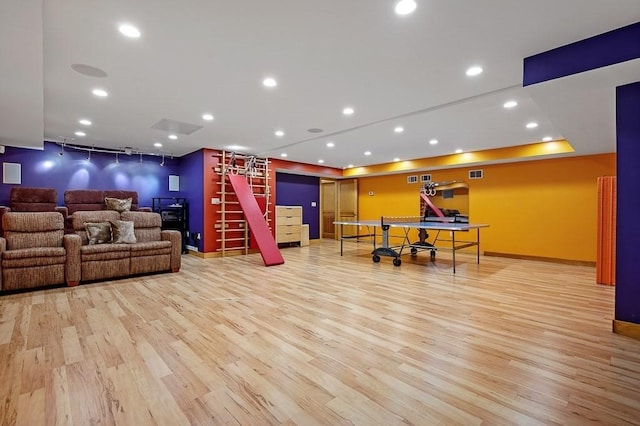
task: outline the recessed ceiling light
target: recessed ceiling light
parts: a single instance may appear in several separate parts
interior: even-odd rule
[[[517,106],[518,104],[517,102],[512,100],[513,101],[508,101],[503,104],[503,107],[507,109],[513,108]]]
[[[108,96],[108,92],[107,92],[103,89],[99,89],[99,88],[97,89],[93,89],[92,93],[96,96],[101,97],[106,97]]]
[[[464,151],[461,149],[457,149],[456,148],[455,153],[461,153]]]
[[[173,134],[171,134],[167,137],[172,140],[176,140],[178,139],[177,135]]]
[[[324,160],[320,159],[319,158],[318,163],[323,164],[324,162]]]
[[[214,117],[212,114],[206,113],[202,115],[202,118],[207,121],[211,121],[215,118]]]
[[[287,153],[281,153],[281,157],[287,157],[288,156]]]
[[[416,2],[413,0],[401,0],[396,3],[395,9],[395,13],[399,15],[406,15],[411,13],[414,12],[417,6]]]
[[[404,132],[404,128],[402,126],[398,126],[394,128],[394,132],[396,133],[400,133]]]
[[[131,38],[139,38],[141,34],[139,30],[134,26],[130,24],[121,24],[118,28],[119,31],[124,35]]]
[[[334,147],[336,145],[332,142],[327,142],[326,146],[330,148]]]
[[[154,145],[155,147],[159,147],[158,148],[163,146],[162,143],[158,142],[155,142]]]
[[[480,75],[483,71],[483,68],[479,66],[472,66],[466,70],[466,75],[471,77],[474,76]]]
[[[81,119],[80,118],[79,123],[86,126],[89,126],[93,123],[89,120],[87,119]]]
[[[547,136],[542,139],[544,142],[548,142],[553,140],[553,138],[549,136]]]
[[[270,77],[266,77],[268,78],[264,78],[263,82],[262,82],[265,87],[267,87],[271,88],[277,86],[277,82],[274,78]]]
[[[231,151],[244,151],[248,150],[248,148],[243,146],[235,145],[230,145],[225,148]]]
[[[371,155],[371,151],[365,151],[364,154],[365,156],[369,156]]]
[[[285,132],[281,130],[277,130],[274,132],[275,136],[279,137],[283,137],[285,133],[283,133]]]
[[[342,112],[343,112],[344,115],[350,115],[354,114],[355,111],[354,110],[352,107],[345,107]]]
[[[436,139],[432,139],[428,142],[432,145],[434,145],[438,144],[438,140]]]
[[[534,122],[529,122],[531,123],[527,123],[526,126],[527,129],[533,129],[538,127],[538,123]]]
[[[86,133],[81,131],[76,131],[75,134],[77,136],[82,137],[86,136]]]
[[[396,157],[396,159],[395,157],[393,161],[396,162],[400,161],[400,158]]]

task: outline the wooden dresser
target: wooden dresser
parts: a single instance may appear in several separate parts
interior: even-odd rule
[[[275,214],[276,232],[276,243],[284,243],[301,242],[302,214],[302,206],[276,206]]]

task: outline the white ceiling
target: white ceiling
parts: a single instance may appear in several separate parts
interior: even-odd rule
[[[315,164],[320,158],[329,166],[364,165],[449,154],[458,148],[468,151],[538,142],[545,136],[568,139],[578,154],[615,151],[613,85],[640,79],[640,60],[522,89],[522,58],[640,21],[640,0],[483,0],[419,0],[415,14],[400,17],[393,12],[395,0],[244,0],[228,1],[204,0],[1,0],[0,5],[0,144],[42,148],[42,141],[76,137],[72,143],[103,148],[132,147],[153,153],[153,142],[163,142],[162,152],[180,156],[204,147],[226,149],[237,144],[241,151],[275,158],[285,151],[289,160]],[[204,126],[200,130],[171,142],[167,132],[150,128],[163,118]],[[88,77],[73,70],[71,64],[85,64],[105,70],[107,78]],[[126,39],[116,29],[121,22],[134,23],[143,33],[139,39]],[[475,78],[466,77],[465,70],[472,65],[482,65],[485,73]],[[274,76],[280,83],[270,90],[260,84],[265,76]],[[90,91],[98,86],[110,92],[106,99],[95,98]],[[510,99],[519,101],[517,109],[505,110],[501,104]],[[349,104],[357,110],[347,118],[340,111]],[[205,123],[200,116],[205,112],[213,113],[216,120]],[[78,119],[89,118],[94,124],[82,129]],[[524,129],[529,120],[540,123],[536,130]],[[401,135],[392,131],[398,124],[406,129]],[[285,137],[273,136],[276,129],[284,129]],[[427,143],[432,137],[440,141],[436,147]],[[76,130],[84,130],[86,137],[73,136]],[[324,129],[320,134],[308,133],[310,128]]]

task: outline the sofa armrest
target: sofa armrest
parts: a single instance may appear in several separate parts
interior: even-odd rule
[[[66,281],[68,286],[77,286],[81,278],[81,261],[80,248],[82,244],[82,240],[80,236],[76,234],[65,234],[63,237],[63,245],[66,251],[65,274]]]
[[[1,260],[3,256],[3,254],[6,250],[6,239],[2,237],[0,237],[0,291],[3,287],[2,286],[2,269]]]
[[[181,266],[182,242],[182,236],[180,232],[176,230],[161,230],[161,239],[171,241],[172,245],[171,254],[171,268],[172,272],[178,272]]]
[[[4,235],[3,234],[2,216],[6,213],[11,211],[11,208],[7,206],[0,206],[0,236]]]
[[[68,208],[65,206],[56,206],[55,209],[55,211],[60,213],[64,216],[63,217],[65,221],[68,216]]]

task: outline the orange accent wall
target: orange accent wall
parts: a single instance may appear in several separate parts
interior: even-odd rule
[[[595,262],[597,238],[597,177],[615,174],[615,154],[548,159],[492,165],[464,167],[429,171],[434,181],[458,180],[469,183],[469,209],[470,221],[476,223],[488,223],[490,227],[481,231],[482,250],[497,253]],[[414,172],[382,176],[359,177],[359,215],[361,219],[379,219],[380,215],[390,216],[419,215],[419,184],[407,184],[406,176],[418,174]],[[483,168],[484,179],[468,180],[468,170]],[[371,190],[375,195],[369,196]]]
[[[616,259],[616,240],[617,186],[617,180],[615,176],[604,176],[598,178],[597,239],[596,282],[600,284],[615,285]]]

